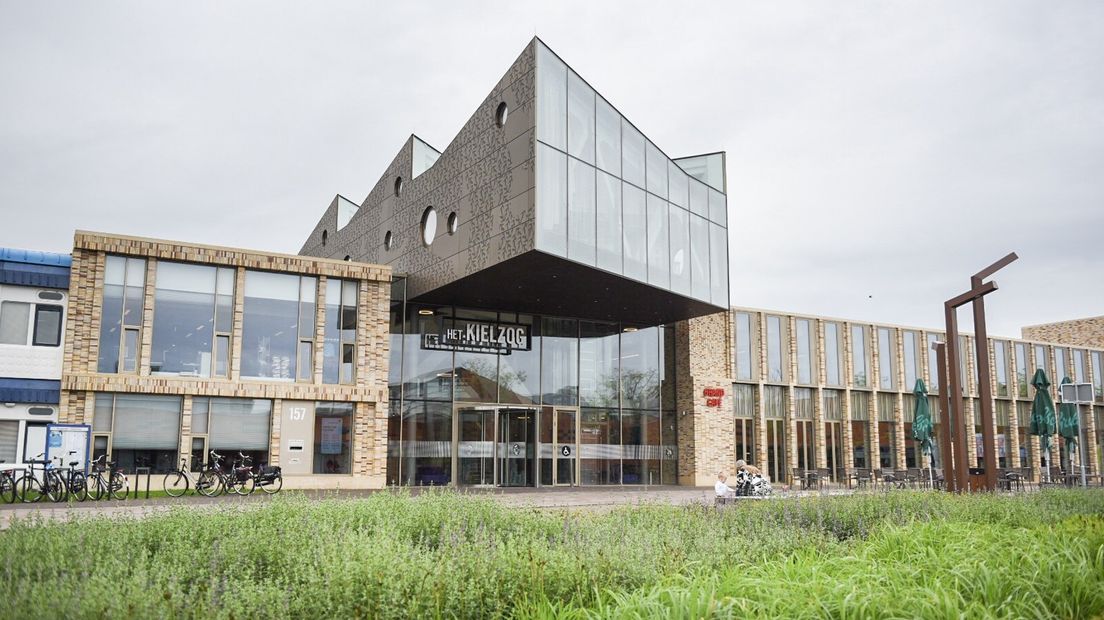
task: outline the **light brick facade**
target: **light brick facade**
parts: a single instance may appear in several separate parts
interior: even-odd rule
[[[352,474],[347,482],[348,486],[383,486],[386,463],[387,379],[389,361],[388,310],[391,276],[390,267],[309,257],[285,255],[78,231],[75,236],[61,388],[60,422],[92,424],[96,393],[125,393],[182,396],[180,455],[190,455],[192,401],[199,396],[272,400],[269,462],[279,464],[281,405],[286,401],[321,401],[353,403]],[[150,358],[154,319],[157,267],[160,260],[231,268],[236,271],[228,376],[223,378],[153,375]],[[316,277],[318,285],[311,380],[289,381],[254,379],[241,377],[245,271],[254,270]],[[105,257],[111,255],[145,259],[146,269],[137,371],[131,374],[98,372],[100,322],[103,303]],[[325,321],[325,292],[328,277],[358,282],[355,371],[352,384],[323,384],[321,351]]]
[[[1023,338],[1032,340],[1062,344],[1070,346],[1104,348],[1104,316],[1095,317],[1022,327],[1021,333]]]

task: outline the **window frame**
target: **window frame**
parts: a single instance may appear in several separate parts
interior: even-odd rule
[[[64,318],[64,307],[59,305],[49,304],[34,304],[34,319],[31,334],[31,346],[42,347],[60,347],[62,343],[62,338]],[[38,341],[40,316],[43,311],[56,312],[58,316],[57,326],[53,337],[54,343],[42,343]]]

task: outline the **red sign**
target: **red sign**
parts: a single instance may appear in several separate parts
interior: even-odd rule
[[[706,407],[721,407],[721,400],[724,395],[724,389],[720,388],[703,388],[703,394],[706,398]]]

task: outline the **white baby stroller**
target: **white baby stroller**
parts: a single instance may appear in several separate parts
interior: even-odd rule
[[[736,479],[735,493],[737,496],[760,497],[766,497],[770,495],[773,490],[768,479],[760,474],[751,474],[742,470],[737,472]]]

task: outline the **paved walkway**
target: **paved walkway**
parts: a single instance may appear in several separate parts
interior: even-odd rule
[[[473,489],[460,492],[489,498],[507,507],[549,509],[602,509],[625,505],[646,504],[683,505],[698,503],[713,505],[714,489],[705,487],[658,486],[652,487],[547,488],[541,489]],[[18,504],[0,505],[0,530],[10,527],[12,520],[35,519],[54,521],[76,520],[89,517],[107,517],[140,518],[164,512],[180,506],[201,510],[205,507],[236,506],[246,508],[272,500],[274,496],[255,494],[247,497],[227,496],[212,498],[192,495],[180,498],[165,497],[66,504]],[[326,490],[322,491],[284,491],[304,495],[316,501],[331,499],[350,499],[392,490]],[[775,492],[774,498],[789,498],[801,496],[848,494],[846,490],[835,491]],[[426,491],[415,489],[407,489],[413,496]]]

